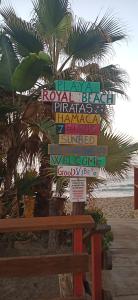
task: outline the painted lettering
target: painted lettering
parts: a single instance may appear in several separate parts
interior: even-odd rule
[[[61,91],[79,92],[87,92],[89,93],[98,92],[96,93],[100,92],[100,82],[93,82],[77,81],[70,81],[56,80],[55,82],[55,86],[56,90]]]
[[[83,104],[90,103],[94,105],[114,105],[115,103],[115,94],[107,93],[83,93],[79,92],[57,91],[43,89],[41,93],[41,97],[42,101],[51,102],[63,102],[81,104],[81,103]],[[76,106],[72,106],[72,112],[78,112],[74,110],[74,108]],[[77,104],[76,107],[78,106]]]
[[[99,170],[98,168],[86,167],[67,166],[58,166],[57,169],[57,176],[68,177],[97,177],[99,174]]]
[[[104,156],[98,156],[100,157],[92,156],[72,156],[54,155],[50,155],[50,165],[54,165],[56,166],[60,165],[69,166],[67,165],[72,166],[70,165],[78,166],[95,167],[99,167],[103,168],[105,165],[106,161],[106,157]]]
[[[97,145],[97,136],[95,135],[73,135],[63,134],[59,134],[59,144],[82,144],[93,145]]]
[[[100,131],[100,125],[98,124],[88,125],[87,123],[86,125],[80,124],[57,124],[56,127],[56,132],[60,134],[66,134],[71,135],[69,134],[74,135],[74,134],[78,135],[99,135]]]
[[[52,105],[52,110],[53,112],[62,113],[71,113],[94,114],[102,114],[105,110],[105,105],[94,104],[90,103],[79,103],[57,102],[53,102]]]
[[[60,113],[56,113],[55,116],[55,122],[58,123],[68,123],[73,124],[71,123],[78,124],[99,124],[100,122],[100,115],[98,114],[76,114]]]
[[[96,146],[78,145],[71,145],[53,144],[49,144],[48,147],[48,154],[55,155],[64,155],[66,156],[71,155],[75,155],[82,156],[80,155],[87,156],[100,156],[107,155],[107,146]]]

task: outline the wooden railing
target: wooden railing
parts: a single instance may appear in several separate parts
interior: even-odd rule
[[[101,256],[102,250],[101,239],[102,241],[101,233],[94,232],[95,224],[91,216],[85,216],[81,215],[77,216],[48,217],[44,218],[36,218],[4,219],[0,219],[0,233],[6,233],[35,231],[52,230],[73,229],[73,254],[53,255],[26,257],[18,257],[0,258],[0,277],[13,277],[42,276],[49,274],[56,274],[73,273],[73,298],[69,298],[74,300],[79,299],[84,299],[83,276],[84,273],[89,271],[92,276],[92,300],[102,300],[102,270],[101,272],[102,267]],[[83,229],[89,229],[89,232],[93,232],[90,236],[92,249],[91,254],[91,260],[89,260],[89,255],[86,253],[84,253],[83,242]]]

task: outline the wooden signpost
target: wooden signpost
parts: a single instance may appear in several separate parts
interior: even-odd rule
[[[89,124],[84,125],[82,124],[57,124],[56,127],[56,132],[59,134],[66,134],[70,135],[68,134],[75,135],[99,135],[100,131],[100,125],[98,124],[89,125]]]
[[[70,177],[70,199],[73,203],[73,214],[83,214],[83,206],[81,202],[85,202],[87,197],[86,188],[86,177],[98,177],[100,168],[105,167],[107,151],[107,146],[97,146],[97,137],[94,135],[98,135],[100,131],[100,114],[103,114],[105,110],[105,105],[115,105],[115,95],[110,93],[100,93],[100,82],[73,81],[55,80],[55,91],[42,90],[42,101],[47,102],[52,102],[52,110],[55,116],[56,127],[56,131],[59,135],[59,144],[52,144],[48,145],[48,154],[50,154],[50,164],[57,167],[57,176]],[[102,300],[102,289],[101,272],[97,274],[97,265],[94,265],[93,269],[94,281],[95,282],[92,294],[95,300]],[[79,273],[75,273],[73,279],[73,291],[74,297],[83,295],[83,276]],[[74,232],[73,242],[74,246],[74,253],[82,253],[82,238],[83,240],[82,230],[78,228]],[[99,262],[99,257],[101,258],[101,236],[97,235],[96,239],[92,245],[94,255],[96,258],[96,263],[99,263],[99,269],[101,269],[101,260]],[[94,289],[96,285],[97,290]]]
[[[57,176],[68,177],[97,177],[99,174],[99,170],[98,168],[86,167],[69,166],[58,166],[57,169]]]
[[[59,144],[80,144],[93,145],[97,145],[97,136],[95,135],[75,135],[63,134],[59,134]]]
[[[86,178],[81,178],[77,177],[79,178],[70,178],[70,200],[71,202],[75,202],[79,203],[80,202],[85,202],[86,200]]]
[[[98,156],[100,157],[92,156],[72,156],[54,155],[50,155],[50,165],[55,165],[74,166],[78,166],[95,167],[101,167],[101,168],[105,167],[106,161],[106,157],[104,156]]]
[[[79,114],[63,113],[56,113],[55,115],[55,119],[56,123],[61,123],[78,124],[100,124],[100,115],[96,114]]]
[[[53,144],[49,144],[48,147],[48,154],[55,155],[61,155],[70,156],[74,155],[83,156],[102,156],[107,155],[107,146],[96,146],[78,145],[65,145]]]
[[[74,92],[91,93],[96,93],[100,92],[100,82],[94,82],[78,81],[72,81],[56,80],[55,82],[55,86],[57,91],[67,91]]]
[[[54,112],[61,113],[65,113],[88,114],[103,114],[105,110],[105,105],[100,105],[96,104],[94,105],[90,103],[77,103],[59,102],[53,102],[52,105],[52,111]]]
[[[87,103],[95,105],[114,105],[116,97],[115,94],[109,93],[111,92],[105,93],[88,93],[74,92],[62,91],[48,90],[44,89],[41,93],[41,100],[44,102],[58,102],[71,103],[82,104]]]

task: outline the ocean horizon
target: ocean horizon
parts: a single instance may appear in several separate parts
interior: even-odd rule
[[[134,166],[138,165],[138,155],[134,155],[131,161],[130,165],[130,169],[127,173],[126,177],[124,179],[120,180],[121,179],[117,179],[111,180],[113,179],[108,178],[104,184],[98,184],[100,185],[96,188],[94,190],[92,194],[95,197],[99,198],[118,197],[125,197],[134,196]]]

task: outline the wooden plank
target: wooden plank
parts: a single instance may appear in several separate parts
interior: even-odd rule
[[[99,169],[98,168],[86,167],[67,166],[58,166],[57,169],[57,176],[68,177],[98,177],[99,173]]]
[[[134,167],[134,209],[138,209],[138,167]]]
[[[63,102],[65,103],[59,102],[55,102],[53,103],[52,104],[52,111],[55,113],[70,113],[77,114],[75,113],[88,114],[103,114],[105,110],[105,105],[100,105],[96,104],[94,105],[90,103],[73,103]]]
[[[105,166],[106,162],[106,157],[104,156],[98,156],[100,157],[92,156],[72,156],[54,155],[50,155],[50,165],[52,165],[59,166],[57,165],[66,166],[77,166],[94,167],[101,167],[101,168]]]
[[[64,297],[58,298],[53,298],[50,300],[86,300],[86,299],[85,295],[84,297],[77,297],[69,296],[71,297],[66,297],[62,298]],[[39,300],[41,300],[40,298]]]
[[[74,296],[77,296],[82,297],[83,295],[83,274],[81,271],[80,273],[74,274],[73,279],[73,292]],[[73,235],[73,246],[74,254],[82,253],[83,251],[83,243],[82,236],[83,232],[82,234],[82,229],[75,229]]]
[[[90,125],[74,124],[57,124],[56,127],[56,132],[60,134],[73,134],[86,135],[84,134],[89,135],[99,135],[100,131],[100,125],[96,124]]]
[[[89,82],[81,81],[61,80],[56,80],[55,83],[55,89],[58,91],[64,91],[77,92],[92,93],[96,92],[96,93],[100,92],[100,82]]]
[[[41,91],[41,100],[44,102],[63,102],[73,103],[84,104],[89,103],[89,104],[105,106],[106,105],[113,105],[115,104],[116,96],[115,94],[109,93],[87,93],[73,92],[63,91],[47,90],[45,89]]]
[[[31,256],[3,258],[0,259],[0,277],[4,278],[5,277],[17,277],[38,276],[42,276],[54,274],[74,273],[79,272],[87,272],[88,270],[89,259],[87,254],[65,254],[63,255],[57,255],[37,256],[31,257],[33,256]]]
[[[101,300],[103,299],[102,294],[102,235],[100,234],[93,234],[91,238],[91,261],[92,279],[92,300]]]
[[[59,144],[80,144],[93,145],[97,145],[97,136],[95,135],[73,135],[63,134],[59,134]]]
[[[61,155],[70,156],[74,155],[81,156],[102,156],[107,155],[107,151],[108,147],[106,146],[96,146],[78,145],[65,145],[53,144],[49,144],[48,147],[48,154],[55,155]]]
[[[100,124],[100,115],[96,114],[79,114],[63,113],[55,113],[55,122],[58,123],[68,123],[73,124],[71,123],[76,124]]]
[[[66,216],[46,217],[26,218],[6,219],[0,219],[0,231],[1,233],[12,232],[21,232],[31,231],[52,230],[68,229],[81,228],[93,228],[94,226],[94,222],[90,216],[85,216],[81,215],[83,216]]]

